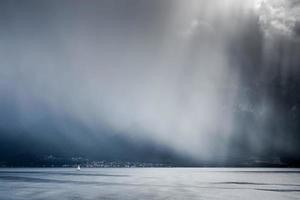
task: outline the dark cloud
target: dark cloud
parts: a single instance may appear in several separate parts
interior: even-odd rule
[[[299,78],[300,50],[298,29],[299,24],[298,7],[296,1],[258,1],[258,5],[251,1],[240,2],[233,0],[227,2],[195,1],[148,1],[144,0],[108,1],[0,1],[0,129],[1,155],[3,160],[12,159],[25,152],[31,155],[82,155],[96,159],[161,160],[171,158],[178,161],[183,157],[199,162],[231,162],[236,159],[242,162],[248,157],[281,158],[286,162],[299,160],[299,122],[300,82]]]

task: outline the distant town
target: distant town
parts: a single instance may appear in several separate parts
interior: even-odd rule
[[[268,159],[264,159],[255,157],[247,158],[241,162],[240,161],[229,163],[205,163],[199,164],[191,163],[188,165],[184,165],[172,162],[165,161],[164,163],[156,162],[131,161],[115,160],[93,160],[83,157],[62,157],[51,155],[47,155],[40,157],[34,157],[28,158],[27,156],[23,157],[22,156],[18,159],[10,162],[0,161],[0,167],[52,167],[75,168],[79,166],[86,168],[142,168],[165,167],[221,167],[219,166],[228,167],[292,167],[287,164],[282,162],[278,157]]]

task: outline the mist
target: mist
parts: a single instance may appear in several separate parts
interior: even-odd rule
[[[196,161],[226,160],[236,157],[266,155],[273,157],[286,157],[299,159],[299,98],[300,31],[299,1],[291,0],[275,0],[248,1],[232,0],[220,1],[196,0],[148,1],[144,0],[108,1],[0,1],[0,85],[1,127],[5,130],[24,130],[34,133],[30,136],[38,141],[46,141],[48,136],[52,134],[47,127],[52,126],[61,133],[60,137],[74,141],[73,147],[102,144],[101,137],[120,135],[134,145],[145,144],[155,144],[177,155],[188,157]],[[118,144],[114,144],[114,148],[118,148]]]

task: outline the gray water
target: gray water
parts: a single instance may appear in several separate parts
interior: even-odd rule
[[[300,199],[300,169],[252,168],[106,168],[94,169],[84,168],[79,171],[75,169],[49,168],[38,169],[34,168],[25,168],[23,169],[0,169],[0,199],[7,200],[23,200],[42,199],[49,200],[70,199],[75,200],[88,199],[119,199],[123,200],[130,199],[216,199],[241,199],[245,200],[250,199],[270,199],[274,200],[283,199]]]

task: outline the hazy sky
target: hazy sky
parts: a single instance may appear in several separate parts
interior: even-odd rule
[[[48,1],[44,0],[26,1],[0,0],[0,139],[2,160],[9,159],[21,153],[37,155],[56,154],[54,155],[75,154],[92,155],[99,158],[145,159],[162,155],[166,153],[200,161],[225,161],[239,157],[262,156],[296,162],[300,159],[300,0],[226,0],[222,1],[202,0],[104,0],[94,1],[66,0]]]

